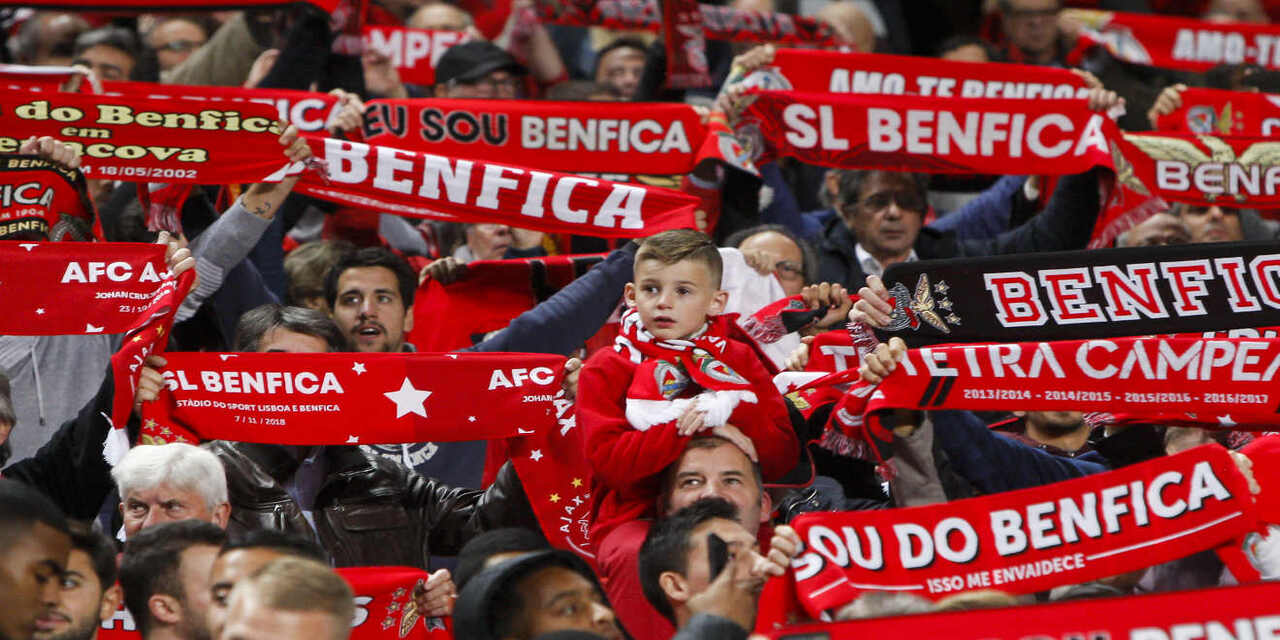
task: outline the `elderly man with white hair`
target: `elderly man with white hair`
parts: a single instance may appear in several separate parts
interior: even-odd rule
[[[187,444],[173,443],[161,445],[139,445],[131,449],[111,472],[121,499],[120,509],[126,538],[130,538],[140,530],[161,523],[193,519],[209,522],[225,529],[231,513],[225,471],[217,456],[207,450]]]

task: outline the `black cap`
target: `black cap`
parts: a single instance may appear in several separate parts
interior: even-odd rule
[[[523,75],[526,71],[510,54],[490,42],[481,40],[473,40],[449,47],[439,58],[435,71],[436,83],[443,84],[451,81],[470,82],[477,81],[494,71],[504,70],[516,75]]]
[[[501,562],[480,572],[468,581],[458,596],[453,614],[455,637],[470,640],[499,640],[495,623],[498,612],[492,610],[495,602],[509,585],[538,570],[548,567],[559,566],[576,572],[589,579],[598,590],[604,592],[589,565],[574,553],[565,550],[554,549],[527,553]]]

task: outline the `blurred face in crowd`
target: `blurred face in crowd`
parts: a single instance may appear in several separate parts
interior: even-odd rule
[[[621,46],[608,52],[599,60],[595,77],[597,83],[613,87],[624,100],[633,99],[637,93],[645,64],[645,51],[638,49]]]
[[[1270,19],[1259,0],[1213,0],[1204,14],[1204,20],[1216,22],[1234,22],[1258,24],[1270,24]]]
[[[1011,44],[1030,57],[1033,62],[1044,62],[1051,58],[1055,49],[1057,34],[1057,13],[1060,7],[1060,0],[1007,0],[1008,9],[1003,15],[1004,30]]]
[[[799,295],[805,285],[804,270],[804,256],[800,247],[787,236],[771,231],[766,231],[749,237],[738,246],[742,252],[761,251],[769,253],[778,259],[774,272],[787,296]]]
[[[58,604],[38,619],[34,640],[89,640],[95,636],[99,623],[112,619],[123,597],[118,585],[109,585],[104,589],[93,567],[90,555],[82,549],[72,549],[69,556],[66,571],[61,580],[61,590]]]
[[[280,327],[274,327],[266,332],[259,343],[258,352],[313,353],[323,353],[328,351],[328,344],[324,339],[312,335],[294,332]],[[328,311],[323,302],[323,297],[321,297],[321,305],[317,310]]]
[[[520,630],[520,638],[529,639],[555,631],[575,630],[594,633],[610,640],[621,640],[623,637],[614,614],[604,596],[591,581],[576,571],[560,566],[548,566],[521,578],[514,588],[521,596],[522,603],[514,628]]]
[[[1243,234],[1240,223],[1238,210],[1231,208],[1225,208],[1215,205],[1210,207],[1194,206],[1188,206],[1182,215],[1182,219],[1189,230],[1192,242],[1215,242],[1238,241],[1243,240]]]
[[[1034,427],[1049,435],[1058,435],[1072,432],[1084,427],[1082,412],[1072,411],[1035,411],[1027,413],[1026,421],[1029,427]]]
[[[940,57],[942,59],[952,61],[985,63],[990,62],[987,52],[982,46],[975,44],[964,45],[943,53]]]
[[[210,583],[210,604],[207,619],[209,626],[210,637],[216,639],[221,637],[225,626],[232,589],[242,580],[274,560],[285,555],[281,552],[273,549],[248,547],[232,549],[218,556],[212,565]]]
[[[435,86],[436,97],[466,99],[513,99],[517,97],[519,86],[519,78],[504,69],[492,72],[477,80],[455,80]]]
[[[473,24],[472,18],[466,11],[445,2],[436,2],[422,7],[415,11],[407,23],[408,28],[431,30],[458,31],[464,31]]]
[[[129,54],[124,51],[105,44],[99,44],[86,49],[77,56],[73,63],[89,67],[99,79],[115,81],[127,80],[135,65],[135,61]]]
[[[850,46],[857,52],[870,53],[875,50],[875,33],[873,25],[861,9],[851,2],[829,2],[814,17],[830,26],[838,41]]]
[[[407,307],[400,293],[397,279],[393,271],[381,266],[348,268],[338,278],[337,294],[331,316],[347,338],[352,349],[359,352],[396,352],[402,348],[405,332],[412,329],[412,308]]]
[[[331,613],[319,610],[305,611],[289,611],[274,609],[263,604],[251,585],[246,584],[232,590],[225,625],[222,634],[213,640],[329,640],[349,637],[349,628],[344,629]]]
[[[28,640],[37,630],[37,620],[56,608],[60,599],[61,581],[71,547],[71,537],[43,523],[36,523],[27,528],[14,526],[12,531],[3,532],[4,544],[0,544],[0,593],[3,597],[3,604],[0,608],[0,640]]]
[[[878,260],[884,263],[905,259],[909,254],[917,238],[927,205],[922,190],[909,174],[876,171],[863,179],[856,201],[840,201],[839,206],[840,212],[849,228],[855,233],[858,242]]]
[[[739,523],[754,532],[767,520],[772,509],[771,499],[757,481],[752,462],[737,446],[727,441],[714,447],[694,447],[687,449],[675,465],[668,495],[664,497],[667,515],[671,515],[701,499],[713,497],[724,499],[737,507]]]
[[[199,25],[183,19],[172,19],[158,25],[149,33],[148,44],[156,53],[161,70],[168,70],[184,61],[198,48],[204,44],[207,39],[205,32]]]
[[[721,313],[727,300],[727,293],[718,289],[712,281],[709,269],[703,262],[692,260],[682,260],[673,264],[667,264],[655,259],[637,260],[634,269],[634,282],[626,284],[624,295],[628,305],[637,309],[644,328],[659,340],[688,338],[702,329],[708,316]]]
[[[686,558],[686,569],[683,576],[674,572],[665,572],[658,581],[671,601],[682,604],[691,597],[705,591],[714,579],[710,574],[707,544],[708,534],[715,534],[726,542],[731,559],[742,553],[754,554],[760,560],[758,541],[755,536],[737,521],[715,518],[703,523],[694,529],[690,535],[690,549]],[[763,588],[764,575],[759,575],[756,587],[757,591]]]
[[[129,492],[122,500],[120,506],[126,538],[134,536],[144,528],[160,524],[194,519],[209,522],[225,528],[231,507],[225,502],[210,509],[205,498],[195,491],[180,489],[164,483],[153,487],[136,489]]]
[[[476,260],[493,260],[502,259],[508,249],[513,245],[513,231],[508,225],[487,223],[471,224],[466,231],[466,243]]]
[[[175,632],[179,637],[190,640],[210,640],[208,617],[211,602],[210,585],[212,567],[220,548],[214,545],[196,544],[181,552],[177,575],[182,591],[182,597],[176,601],[181,611],[181,621],[176,625]]]
[[[1125,239],[1124,246],[1160,246],[1190,243],[1190,232],[1185,224],[1181,219],[1166,212],[1161,212],[1151,216],[1146,220],[1125,232]]]

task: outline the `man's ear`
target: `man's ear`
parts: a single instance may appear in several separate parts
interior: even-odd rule
[[[221,528],[225,529],[228,524],[231,511],[231,505],[225,502],[216,506],[213,512],[213,523]]]
[[[175,625],[183,621],[183,610],[181,605],[175,597],[165,594],[154,594],[147,601],[148,610],[152,618],[159,623],[167,625]]]
[[[683,604],[689,600],[694,594],[691,590],[688,582],[683,575],[672,571],[668,571],[660,574],[659,579],[659,585],[668,599],[675,603]]]
[[[635,288],[634,283],[628,282],[624,288],[624,299],[628,307],[632,308],[636,307]]]
[[[761,491],[760,505],[761,505],[759,520],[761,524],[768,522],[771,518],[773,509],[771,496],[768,490],[765,490],[762,486]]]
[[[719,290],[714,293],[709,310],[710,315],[718,315],[724,312],[724,311],[729,299],[729,292],[724,290]]]
[[[403,325],[403,332],[408,332],[412,331],[414,324],[414,316],[413,305],[409,305],[406,309]]]
[[[99,613],[99,621],[104,622],[112,619],[120,607],[123,597],[123,593],[121,588],[118,584],[114,584],[103,593],[100,604]]]

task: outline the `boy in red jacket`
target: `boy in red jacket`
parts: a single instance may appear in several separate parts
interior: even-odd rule
[[[644,239],[636,255],[633,282],[627,285],[624,294],[629,309],[623,314],[621,331],[612,350],[600,350],[582,367],[577,398],[577,421],[584,428],[586,455],[594,471],[592,539],[603,554],[610,533],[618,524],[655,515],[661,472],[680,457],[691,437],[713,435],[729,440],[760,466],[765,479],[780,477],[797,462],[799,446],[782,399],[748,337],[736,329],[733,316],[720,316],[729,294],[720,289],[722,262],[717,248],[707,235],[691,230],[673,230]]]

